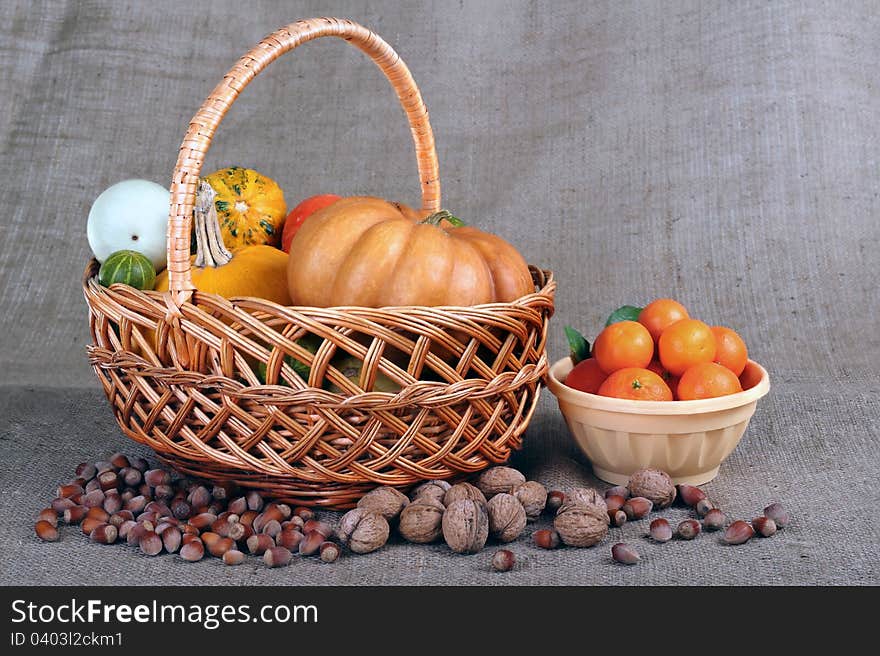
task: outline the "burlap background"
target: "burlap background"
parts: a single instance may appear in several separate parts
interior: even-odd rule
[[[0,27],[0,172],[4,193],[0,247],[0,544],[3,550],[2,583],[145,583],[878,583],[878,411],[880,334],[877,330],[880,84],[880,7],[877,3],[725,2],[248,2],[6,2]],[[119,434],[84,357],[88,323],[78,281],[88,256],[84,223],[91,201],[106,185],[131,176],[167,183],[186,123],[236,57],[277,26],[314,14],[352,17],[382,34],[409,63],[429,106],[438,144],[445,205],[467,220],[508,237],[534,262],[556,270],[560,285],[551,346],[555,358],[566,353],[561,328],[568,322],[593,333],[613,306],[669,295],[684,301],[696,315],[738,328],[772,376],[772,393],[762,402],[743,442],[707,490],[733,515],[750,517],[771,499],[786,501],[797,520],[782,536],[726,549],[713,536],[659,547],[642,540],[643,524],[628,525],[614,536],[642,544],[644,563],[630,570],[610,565],[607,548],[538,553],[525,538],[515,546],[523,566],[504,577],[488,572],[489,553],[456,558],[443,547],[392,546],[370,556],[345,558],[332,567],[297,561],[289,570],[269,571],[255,562],[232,570],[212,561],[189,566],[172,557],[149,559],[122,548],[100,548],[70,531],[58,545],[42,545],[32,536],[31,519],[77,462],[130,447]],[[316,192],[364,193],[417,202],[417,181],[407,125],[382,75],[359,52],[334,39],[311,43],[278,62],[248,88],[223,124],[209,156],[207,170],[235,163],[252,166],[279,180],[291,203]],[[597,482],[573,447],[550,394],[544,398],[518,461],[532,476],[555,486]]]

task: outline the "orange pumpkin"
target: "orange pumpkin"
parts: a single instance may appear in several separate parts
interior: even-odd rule
[[[428,216],[407,206],[371,197],[348,197],[316,212],[300,228],[291,244],[287,273],[289,293],[293,304],[319,307],[348,306],[380,307],[417,305],[424,306],[458,305],[464,306],[496,302],[508,302],[534,291],[534,285],[526,262],[516,249],[499,237],[462,224],[448,213],[441,212]]]

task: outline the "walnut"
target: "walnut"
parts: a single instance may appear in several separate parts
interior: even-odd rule
[[[487,499],[491,499],[495,495],[501,493],[509,493],[514,486],[526,482],[525,476],[517,470],[506,466],[496,466],[483,471],[474,482]]]
[[[436,541],[442,534],[442,520],[445,508],[441,502],[426,496],[413,501],[401,513],[398,529],[402,537],[412,543],[426,544]]]
[[[458,553],[477,553],[482,549],[488,539],[488,519],[484,505],[477,500],[469,499],[459,499],[454,501],[447,507],[442,520],[442,531],[445,541],[452,550]]]
[[[603,495],[593,488],[575,488],[565,494],[564,500],[556,514],[562,513],[568,508],[578,506],[594,506],[598,508],[608,517],[607,510],[607,505]]]
[[[527,523],[527,518],[525,510],[520,502],[513,495],[506,493],[495,494],[488,502],[487,507],[490,534],[500,542],[511,542],[520,536]]]
[[[604,540],[608,532],[608,513],[597,505],[566,505],[561,508],[554,521],[554,527],[566,545],[578,547],[587,547],[595,545]]]
[[[476,501],[481,504],[485,511],[487,500],[481,491],[470,483],[464,482],[452,486],[444,495],[443,503],[447,508],[453,503],[458,500],[464,499]]]
[[[419,485],[412,490],[410,496],[413,501],[422,498],[430,498],[443,503],[445,493],[450,489],[451,484],[444,480],[430,480]]]
[[[647,498],[653,502],[654,508],[665,508],[672,504],[676,496],[676,489],[667,473],[656,469],[645,468],[632,473],[628,486],[631,496]]]
[[[528,520],[534,520],[538,518],[544,510],[547,500],[548,494],[546,488],[536,481],[527,481],[514,487],[511,492],[523,506]]]
[[[388,486],[376,488],[365,495],[358,501],[357,507],[361,508],[381,514],[387,521],[392,521],[398,517],[401,512],[409,503],[409,498],[397,489]]]
[[[348,546],[351,551],[362,554],[377,550],[385,544],[389,536],[390,530],[389,524],[383,515],[363,508],[356,508],[349,511],[341,518],[339,527],[337,529],[337,535],[341,543]]]

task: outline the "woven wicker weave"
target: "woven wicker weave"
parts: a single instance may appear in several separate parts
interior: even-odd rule
[[[88,355],[122,430],[130,437],[152,448],[163,461],[190,475],[215,481],[231,481],[298,504],[346,508],[376,484],[406,487],[420,480],[457,477],[505,460],[517,446],[533,412],[547,367],[545,341],[555,288],[551,272],[531,268],[537,291],[512,302],[469,307],[322,308],[281,306],[255,298],[227,299],[193,290],[190,268],[190,243],[193,208],[201,167],[215,130],[240,91],[274,59],[305,42],[321,36],[339,36],[367,53],[391,81],[409,120],[416,149],[424,210],[440,208],[440,189],[433,137],[422,98],[405,64],[385,42],[364,27],[345,20],[322,18],[300,21],[271,34],[239,60],[210,95],[189,125],[173,176],[168,236],[169,292],[140,291],[125,285],[100,286],[96,279],[98,263],[92,259],[84,273],[83,288],[89,309],[92,339]],[[345,352],[363,362],[359,380],[353,382],[331,364],[333,357]],[[399,393],[370,391],[379,371],[401,386]],[[284,361],[290,355],[311,367],[306,381]],[[313,354],[298,341],[310,335],[319,338],[320,347]],[[265,364],[265,384],[256,372]]]

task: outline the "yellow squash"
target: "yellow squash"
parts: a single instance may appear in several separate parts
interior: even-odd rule
[[[192,267],[192,277],[193,283],[199,291],[213,293],[225,297],[251,296],[269,300],[282,305],[291,305],[286,282],[286,273],[288,257],[282,250],[269,246],[257,245],[244,247],[232,252],[231,260],[221,266]],[[166,270],[157,276],[155,287],[156,291],[168,291],[168,276]],[[196,256],[192,256],[194,264]]]
[[[214,201],[224,243],[231,251],[244,246],[266,244],[273,246],[279,245],[287,209],[282,190],[273,180],[251,169],[233,166],[215,172],[202,179],[210,184],[216,194]]]

